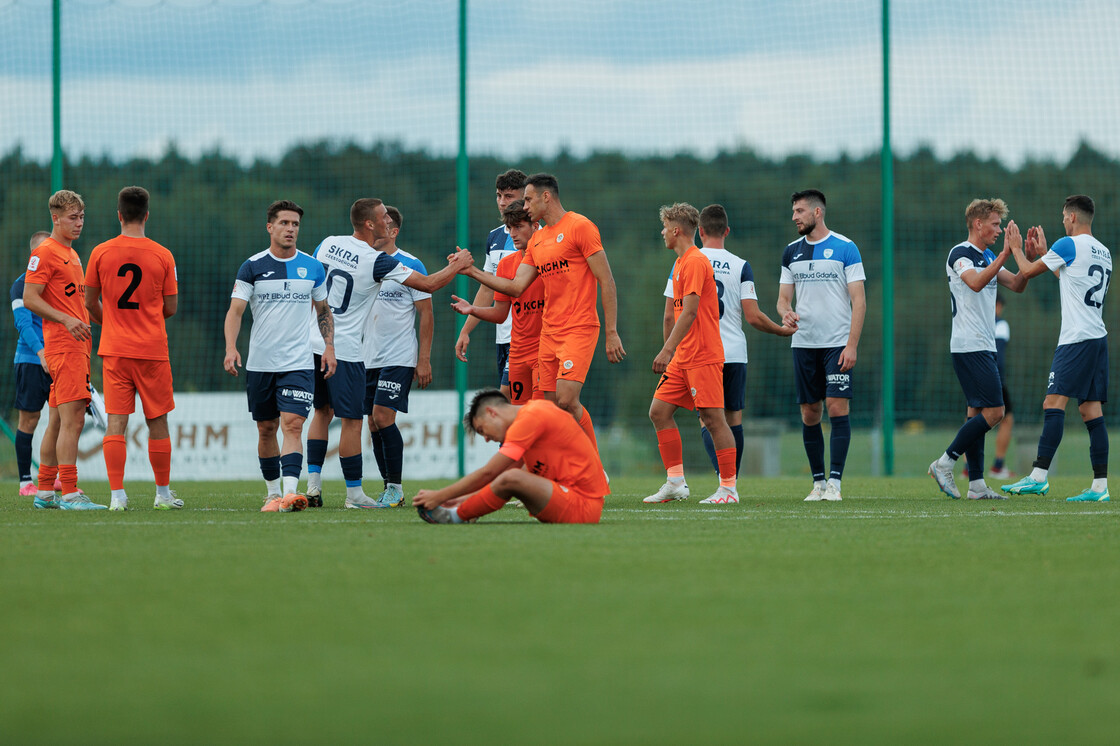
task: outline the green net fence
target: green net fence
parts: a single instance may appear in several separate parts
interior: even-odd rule
[[[828,225],[858,243],[866,268],[869,311],[860,349],[852,420],[867,456],[852,467],[875,472],[882,383],[881,2],[866,0],[773,3],[708,0],[684,5],[658,1],[469,3],[467,93],[471,247],[480,263],[486,235],[499,222],[493,199],[494,176],[510,167],[557,174],[564,204],[598,224],[618,285],[626,363],[610,366],[600,349],[582,398],[595,417],[608,471],[660,469],[646,413],[656,378],[649,365],[661,345],[662,288],[672,260],[659,238],[658,206],[678,201],[725,204],[733,227],[728,246],[752,262],[761,308],[774,317],[781,251],[796,236],[789,219],[789,193],[813,186],[828,194]],[[323,236],[348,232],[347,207],[358,196],[378,196],[401,209],[406,221],[399,244],[435,267],[455,245],[459,4],[448,0],[372,5],[338,0],[62,2],[61,89],[64,184],[85,196],[88,216],[79,254],[116,233],[115,196],[122,185],[141,184],[154,194],[149,235],[174,250],[179,267],[181,310],[169,325],[176,389],[183,394],[237,393],[241,383],[223,373],[221,328],[236,268],[265,245],[264,209],[275,198],[292,198],[306,209],[299,246],[309,252]],[[1120,131],[1116,96],[1120,8],[1108,2],[992,2],[985,6],[909,0],[891,3],[892,120],[896,187],[896,415],[900,439],[925,431],[936,434],[899,453],[897,472],[922,472],[964,409],[948,353],[949,305],[943,264],[949,248],[965,237],[963,209],[974,196],[1002,196],[1019,224],[1043,224],[1052,240],[1061,234],[1059,207],[1066,194],[1083,191],[1098,200],[1097,236],[1108,246],[1120,246]],[[49,226],[51,135],[51,4],[43,0],[0,0],[0,237],[6,283],[23,271],[30,233]],[[1006,304],[1013,337],[1008,378],[1022,424],[1036,423],[1059,322],[1057,283],[1044,276]],[[746,420],[773,425],[761,438],[781,442],[780,471],[803,473],[789,343],[750,330]],[[447,290],[437,294],[433,389],[454,389],[456,323]],[[468,387],[494,384],[490,329],[473,335]],[[424,425],[413,432],[415,450],[447,445],[454,434]],[[199,421],[186,435],[218,444],[220,427]],[[0,324],[0,350],[14,349],[15,329]],[[686,437],[689,462],[704,461],[698,438]],[[1,377],[0,400],[11,401],[14,380]],[[198,461],[221,477],[229,462]],[[1116,325],[1114,303],[1109,303],[1105,322]]]

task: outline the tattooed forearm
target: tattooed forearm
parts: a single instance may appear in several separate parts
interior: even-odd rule
[[[334,328],[333,317],[329,306],[325,304],[318,311],[318,327],[326,345],[333,346],[333,340]]]

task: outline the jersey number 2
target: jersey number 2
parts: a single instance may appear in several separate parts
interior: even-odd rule
[[[117,305],[118,309],[131,310],[136,310],[140,308],[139,302],[131,300],[133,295],[139,286],[142,280],[142,269],[138,265],[130,263],[125,263],[118,269],[117,277],[125,277],[126,274],[131,275],[131,279],[127,287],[118,300]]]
[[[1111,277],[1112,269],[1106,269],[1100,265],[1091,265],[1088,270],[1087,274],[1090,278],[1094,275],[1099,275],[1099,281],[1085,293],[1084,300],[1087,305],[1094,308],[1101,308],[1103,304],[1103,299],[1108,287]],[[1101,300],[1094,300],[1093,295],[1101,290]]]

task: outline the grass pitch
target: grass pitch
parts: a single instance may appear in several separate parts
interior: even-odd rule
[[[125,514],[34,511],[28,497],[0,499],[0,741],[7,743],[909,743],[1114,743],[1120,728],[1120,521],[1115,504],[1067,504],[1061,499],[1084,488],[1083,479],[1054,479],[1052,494],[997,503],[948,500],[925,478],[845,480],[843,504],[803,504],[806,479],[741,480],[741,505],[699,507],[695,501],[715,488],[714,478],[695,478],[691,502],[642,506],[658,481],[615,478],[601,526],[545,526],[510,508],[473,526],[427,526],[410,510],[344,511],[340,490],[326,496],[328,507],[297,514],[260,514],[258,483],[182,483],[176,486],[188,509],[171,513],[150,510],[149,485],[129,485],[135,509]]]

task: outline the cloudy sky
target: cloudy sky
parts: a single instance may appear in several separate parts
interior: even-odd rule
[[[472,152],[505,155],[603,150],[710,155],[720,149],[748,146],[764,154],[861,155],[878,149],[881,136],[880,0],[564,0],[471,0],[468,143]],[[118,158],[161,155],[173,141],[188,156],[217,148],[245,161],[278,155],[297,142],[394,140],[440,153],[454,153],[457,143],[457,0],[358,3],[340,0],[66,0],[63,25],[63,138],[69,152]],[[1028,158],[1065,160],[1081,140],[1120,158],[1120,4],[1109,0],[939,0],[896,0],[892,12],[892,135],[898,153],[927,144],[942,156],[968,149],[1015,165]],[[26,155],[45,160],[50,154],[50,0],[0,0],[0,154],[20,145]]]

